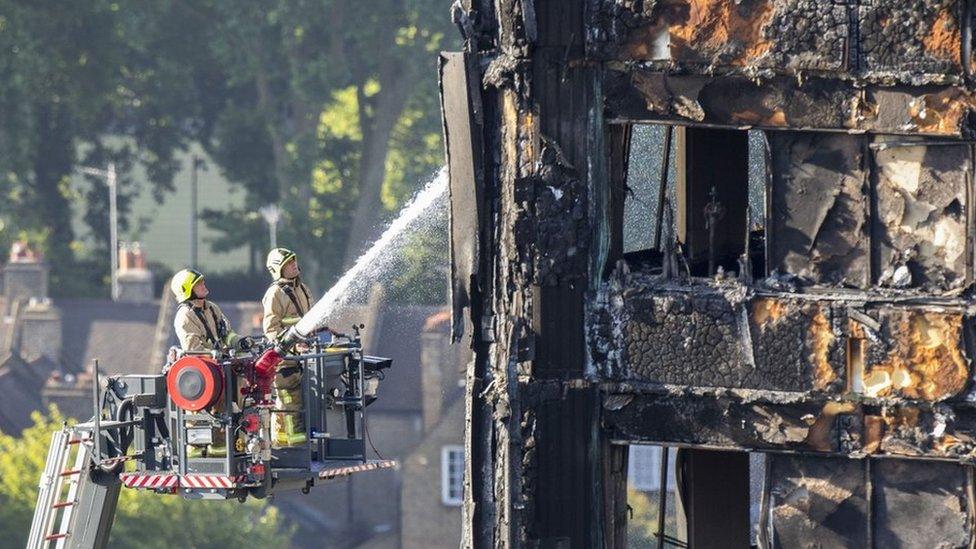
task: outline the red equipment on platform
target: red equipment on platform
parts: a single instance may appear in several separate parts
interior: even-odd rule
[[[182,409],[190,411],[200,411],[216,404],[222,395],[224,388],[224,380],[220,366],[212,358],[205,356],[185,356],[176,361],[167,373],[167,388],[173,402]]]
[[[274,379],[277,367],[283,360],[282,356],[274,348],[270,348],[261,355],[253,367],[256,375],[258,388],[262,393],[266,393],[270,392],[272,382]]]

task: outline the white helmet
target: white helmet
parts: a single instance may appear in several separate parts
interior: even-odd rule
[[[281,277],[281,272],[285,264],[289,261],[297,258],[297,255],[292,251],[285,248],[275,248],[270,251],[267,257],[266,266],[274,280],[279,280]]]

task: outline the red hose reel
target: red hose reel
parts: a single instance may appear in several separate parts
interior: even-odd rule
[[[211,407],[218,402],[224,392],[224,381],[221,367],[209,356],[184,356],[175,362],[167,374],[167,387],[170,397],[175,404],[182,409],[195,412]]]

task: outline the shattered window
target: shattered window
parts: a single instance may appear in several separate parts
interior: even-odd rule
[[[668,455],[666,476],[667,480],[665,499],[664,532],[665,547],[685,547],[685,534],[679,532],[676,510],[675,449],[667,449],[660,446],[644,445],[630,445],[628,451],[627,504],[629,509],[628,520],[628,548],[658,548],[658,532],[661,495],[661,481],[662,457],[666,449]]]
[[[633,126],[628,164],[627,187],[625,202],[623,237],[625,253],[653,249],[656,237],[657,217],[661,214],[659,200],[666,134],[671,127],[659,125],[639,124]],[[668,169],[666,196],[672,207],[675,203],[676,153],[676,140],[673,132],[671,141]],[[672,238],[669,223],[662,222],[662,237]]]
[[[749,456],[750,490],[750,540],[753,546],[757,546],[761,519],[761,511],[762,497],[766,476],[766,454],[758,452],[751,452]]]
[[[748,130],[748,146],[749,202],[750,216],[753,230],[762,228],[764,224],[767,174],[766,146],[764,132],[760,130]]]
[[[760,277],[764,272],[764,235],[767,168],[765,139],[761,131],[716,130],[647,124],[633,125],[630,141],[623,218],[623,251],[633,263],[658,265],[668,244],[679,241],[687,258],[691,259],[691,273],[696,276],[710,276],[720,265],[725,272],[736,272],[745,247],[748,220],[749,254],[756,256],[752,264]],[[688,169],[700,157],[707,158],[702,164],[713,167]],[[708,229],[711,223],[716,226],[713,234]],[[715,256],[709,269],[709,255]],[[661,208],[668,204],[671,210]],[[717,251],[713,254],[710,245]]]

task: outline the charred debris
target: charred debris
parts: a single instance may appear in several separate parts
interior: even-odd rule
[[[641,443],[680,447],[681,504],[690,547],[724,547],[757,544],[767,547],[972,547],[976,535],[973,466],[976,461],[976,384],[974,380],[974,108],[972,5],[962,0],[457,0],[452,14],[465,39],[465,51],[441,56],[442,95],[451,181],[451,229],[455,335],[476,349],[467,376],[467,456],[463,538],[467,547],[625,547],[627,445]],[[655,219],[655,244],[639,250],[624,250],[633,130],[644,124],[663,126],[673,162],[663,159]],[[750,209],[748,132],[761,136],[763,173],[761,207]],[[766,456],[759,524],[749,523],[749,452]]]

